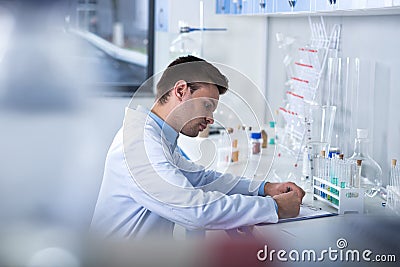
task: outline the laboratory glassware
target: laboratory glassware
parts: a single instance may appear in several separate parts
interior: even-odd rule
[[[349,130],[344,123],[345,119],[345,111],[343,103],[344,102],[343,98],[342,74],[341,76],[342,68],[342,58],[329,58],[327,66],[327,83],[325,87],[327,90],[321,93],[322,102],[328,105],[333,105],[337,107],[334,126],[332,134],[331,145],[331,150],[335,149],[342,152],[345,145],[344,141],[347,136],[349,135],[344,133]]]
[[[397,165],[397,161],[396,159],[392,159],[391,163],[391,167],[390,174],[389,184],[396,193],[400,194],[400,177],[399,168]]]
[[[374,197],[379,191],[382,185],[381,178],[382,174],[382,170],[378,163],[369,155],[369,148],[368,129],[357,129],[357,136],[354,143],[354,154],[349,158],[355,160],[362,160],[362,168],[360,180],[361,186],[366,189],[366,195],[370,197]]]
[[[278,156],[286,152],[295,157],[295,167],[303,154],[303,170],[310,169],[304,166],[307,162],[308,152],[306,134],[306,130],[309,123],[307,116],[304,111],[306,105],[310,103],[315,104],[326,104],[319,100],[318,97],[322,89],[321,81],[324,73],[328,55],[336,55],[339,48],[339,37],[341,33],[341,26],[338,24],[334,24],[329,36],[327,33],[325,22],[321,16],[317,19],[309,17],[309,21],[311,32],[310,44],[297,48],[298,58],[294,59],[295,57],[289,53],[288,46],[283,34],[277,34],[277,40],[280,48],[286,52],[284,63],[288,76],[287,84],[291,87],[287,94],[287,104],[281,107],[280,111],[286,122],[283,136],[278,143],[279,147]],[[321,149],[315,149],[316,156]],[[290,60],[286,60],[287,56]],[[304,177],[310,176],[309,174]]]
[[[400,214],[400,170],[398,165],[397,167],[397,160],[392,158],[391,165],[389,184],[387,187],[387,207],[393,211],[397,214]]]
[[[362,165],[362,161],[361,159],[357,159],[356,162],[356,170],[352,178],[352,181],[351,186],[355,188],[360,188],[361,186],[361,179]]]
[[[308,154],[309,165],[311,169],[311,177],[315,176],[313,162],[314,158],[315,158],[319,155],[321,151],[329,151],[329,147],[331,136],[333,126],[335,117],[336,110],[336,106],[331,106],[309,105],[306,111],[306,115],[307,121],[305,139],[306,137],[306,146]]]
[[[229,164],[232,160],[232,151],[231,140],[229,134],[229,130],[223,129],[220,133],[220,135],[218,141],[217,160],[217,164],[220,166],[224,166]]]

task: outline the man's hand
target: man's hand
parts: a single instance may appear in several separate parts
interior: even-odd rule
[[[273,183],[267,182],[269,183],[265,183],[264,190],[265,195],[267,195],[273,197],[281,194],[290,192],[295,191],[300,201],[301,202],[305,194],[304,190],[295,184],[291,182],[277,183]]]
[[[296,191],[290,191],[290,192],[277,195],[273,196],[273,198],[276,202],[278,206],[278,216],[280,219],[294,217],[298,216],[300,208],[301,200],[298,195]]]

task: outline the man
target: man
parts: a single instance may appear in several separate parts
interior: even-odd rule
[[[176,144],[179,133],[194,137],[208,125],[213,123],[213,113],[217,107],[219,96],[225,93],[228,87],[228,80],[217,68],[205,61],[193,56],[186,56],[174,60],[164,72],[157,85],[157,98],[151,111],[139,106],[135,109],[127,108],[123,127],[117,134],[107,155],[103,180],[92,222],[92,227],[107,235],[141,238],[152,236],[171,236],[175,222],[187,229],[230,229],[265,222],[277,222],[278,218],[297,216],[304,191],[293,183],[262,183],[257,190],[250,191],[251,179],[210,171],[183,158],[180,154]]]

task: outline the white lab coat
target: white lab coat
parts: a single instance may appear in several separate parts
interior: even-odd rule
[[[123,126],[116,135],[107,155],[103,180],[92,221],[92,229],[98,231],[103,235],[109,235],[140,238],[154,236],[171,237],[175,222],[187,229],[230,229],[265,222],[273,223],[278,221],[274,200],[269,197],[257,196],[257,190],[249,191],[251,180],[229,174],[223,174],[213,171],[207,171],[202,167],[184,159],[177,150],[176,143],[178,134],[165,123],[162,129],[152,117],[148,116],[149,111],[141,107],[135,109],[127,108]]]

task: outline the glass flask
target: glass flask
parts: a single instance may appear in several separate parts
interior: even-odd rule
[[[382,184],[381,180],[382,174],[382,170],[378,163],[369,155],[369,147],[370,143],[368,137],[368,129],[357,129],[357,136],[355,140],[354,147],[354,154],[349,159],[356,160],[362,160],[361,175],[361,187],[366,189],[366,195],[370,197],[374,197],[379,191]]]

